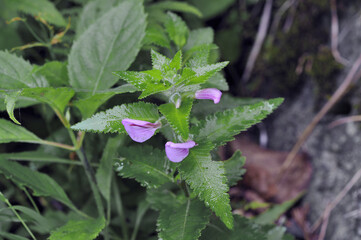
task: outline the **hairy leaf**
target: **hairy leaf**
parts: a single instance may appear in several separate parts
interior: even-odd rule
[[[98,132],[109,133],[125,133],[124,125],[120,122],[126,118],[151,122],[156,122],[159,118],[159,114],[156,105],[148,103],[140,102],[120,105],[106,111],[102,112],[96,114],[90,118],[83,121],[72,126],[72,129],[82,131]]]
[[[136,91],[137,89],[133,86],[129,84],[125,84],[116,88],[101,91],[97,91],[93,96],[90,92],[78,92],[77,95],[79,99],[73,102],[73,105],[77,107],[80,111],[84,120],[92,116],[100,106],[104,103],[109,99],[115,95],[125,93],[131,93]]]
[[[116,83],[118,79],[112,75],[112,71],[119,70],[126,70],[134,60],[140,49],[142,40],[145,34],[145,16],[142,5],[140,1],[126,1],[113,8],[106,13],[92,24],[78,39],[74,44],[69,55],[69,63],[68,67],[69,73],[70,83],[73,87],[87,90],[91,90],[93,94],[97,91],[107,89]]]
[[[168,12],[168,17],[166,23],[165,21],[165,26],[171,40],[180,48],[181,48],[185,45],[188,38],[189,31],[187,26],[183,20],[178,16],[172,12]]]
[[[60,26],[66,26],[67,23],[61,14],[55,7],[53,3],[47,0],[3,0],[6,8],[8,11],[12,10],[19,11],[33,15],[38,16],[39,16],[50,23],[53,24]]]
[[[163,47],[170,49],[170,41],[163,27],[158,24],[154,23],[150,25],[149,24],[146,30],[146,35],[144,39],[144,44],[147,45],[153,44]]]
[[[283,101],[283,99],[278,98],[276,99],[268,100],[257,103],[253,105],[245,106],[241,106],[233,109],[229,109],[222,112],[219,112],[206,118],[206,119],[201,121],[199,125],[191,128],[191,132],[195,137],[195,142],[209,142],[209,141],[218,146],[223,144],[234,139],[233,136],[240,133],[242,131],[244,131],[253,125],[259,122],[276,109]]]
[[[91,240],[96,238],[105,226],[106,222],[104,216],[103,218],[93,219],[82,220],[76,221],[72,220],[70,221],[65,225],[52,232],[49,238],[49,240],[71,240],[75,239],[80,240]]]
[[[223,166],[223,162],[219,161],[211,161],[210,150],[214,147],[209,144],[204,145],[202,144],[191,149],[187,158],[180,163],[179,170],[181,175],[199,197],[199,198],[205,202],[206,206],[209,206],[230,230],[233,226],[233,217],[231,211],[230,201],[228,193],[227,179],[225,175],[225,171]]]
[[[29,87],[43,87],[48,85],[44,79],[35,78],[31,73],[33,68],[31,64],[23,59],[13,54],[7,53],[9,52],[0,51],[0,88],[5,89],[17,89]]]
[[[41,143],[43,141],[42,140],[32,133],[24,128],[20,126],[18,126],[4,119],[0,119],[0,143],[19,142],[37,143]]]
[[[184,50],[188,50],[196,46],[202,45],[205,44],[209,44],[213,43],[214,39],[214,32],[212,28],[208,27],[206,28],[201,28],[194,30],[190,31],[187,43],[184,47]]]
[[[10,161],[0,158],[0,172],[10,179],[22,188],[28,187],[33,190],[33,194],[36,196],[44,196],[51,197],[61,202],[66,205],[73,210],[78,211],[74,204],[70,200],[62,188],[51,178],[46,174],[34,171],[29,168],[23,166],[16,162]]]
[[[128,178],[133,178],[137,181],[142,185],[149,188],[153,188],[158,187],[163,184],[169,182],[173,182],[173,179],[171,175],[169,175],[171,171],[170,166],[170,162],[166,157],[164,152],[147,145],[142,145],[133,147],[121,148],[119,151],[119,156],[122,157],[118,160],[114,166],[115,170],[120,176]]]
[[[210,77],[206,83],[202,84],[202,88],[216,88],[223,91],[228,91],[229,89],[229,88],[228,84],[226,80],[221,73],[217,72],[211,78]]]
[[[49,62],[48,62],[41,66],[35,66],[32,71],[35,74],[39,74],[45,77],[45,78],[50,85],[50,86],[55,87],[63,87],[68,85],[69,79],[68,80],[67,64],[63,62],[53,61]]]
[[[185,240],[197,240],[201,232],[206,226],[209,221],[210,214],[211,212],[205,207],[203,203],[196,199],[188,199],[185,203],[175,208],[164,208],[162,209],[157,222],[157,226],[159,233],[159,239],[176,240],[180,239]]]
[[[194,68],[186,68],[184,69],[182,74],[181,83],[185,83],[183,84],[188,85],[200,84],[204,83],[217,72],[223,69],[228,63],[229,62],[222,62],[218,63]]]
[[[180,108],[176,108],[175,104],[171,103],[164,104],[160,106],[159,105],[159,110],[165,117],[174,130],[184,139],[182,140],[186,140],[188,139],[189,131],[189,115],[191,111],[193,100],[188,98],[187,99],[182,100]]]
[[[226,174],[228,181],[228,185],[231,186],[236,185],[238,181],[240,181],[241,180],[243,175],[246,171],[246,170],[241,168],[244,166],[246,159],[246,158],[241,156],[241,152],[240,151],[236,151],[231,158],[225,161],[224,162],[224,166],[226,173]]]

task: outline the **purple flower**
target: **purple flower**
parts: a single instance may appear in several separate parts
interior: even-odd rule
[[[153,136],[155,132],[161,125],[160,123],[153,123],[145,121],[140,120],[128,119],[123,119],[122,122],[126,131],[132,139],[133,140],[141,143],[147,140]]]
[[[218,104],[221,98],[222,94],[223,93],[219,90],[215,88],[208,88],[204,89],[196,91],[195,96],[196,99],[208,99],[213,100],[215,104]]]
[[[195,142],[190,140],[184,143],[176,143],[170,142],[170,141],[165,144],[165,148],[166,154],[169,160],[173,162],[180,162],[185,158],[187,157],[189,153],[189,149],[194,147],[197,144]]]

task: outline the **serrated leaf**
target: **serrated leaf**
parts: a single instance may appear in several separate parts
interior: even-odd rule
[[[174,240],[197,240],[200,235],[202,230],[206,227],[206,225],[209,221],[209,219],[211,212],[205,207],[203,203],[196,199],[188,199],[185,203],[175,208],[171,208],[163,207],[159,216],[157,223],[157,231],[159,231],[158,237],[161,239]]]
[[[91,240],[96,238],[103,229],[105,226],[105,218],[103,217],[104,218],[92,219],[82,220],[76,221],[72,220],[70,221],[65,225],[52,232],[49,238],[49,240],[71,240],[75,239],[80,240]]]
[[[19,142],[37,143],[41,143],[43,141],[42,140],[32,133],[24,128],[20,126],[14,124],[4,119],[0,119],[0,143]]]
[[[48,62],[41,66],[35,66],[32,71],[35,74],[39,74],[45,77],[45,78],[50,85],[50,86],[55,87],[63,87],[68,85],[69,83],[67,68],[67,64],[63,62],[55,61],[50,61],[52,62]]]
[[[79,38],[74,44],[69,55],[69,63],[68,67],[69,73],[70,83],[73,87],[81,89],[90,90],[94,93],[99,90],[108,89],[119,80],[111,74],[116,70],[126,70],[134,60],[141,47],[141,42],[145,34],[145,15],[141,1],[126,1],[113,8],[106,13],[92,24]]]
[[[172,12],[168,12],[167,15],[168,15],[167,20],[165,23],[165,27],[171,40],[180,48],[181,48],[185,45],[188,38],[189,31],[187,26],[185,22],[178,16]]]
[[[199,125],[192,128],[190,132],[195,136],[195,142],[211,142],[217,146],[222,145],[234,139],[233,135],[234,136],[247,129],[253,125],[259,122],[276,109],[283,101],[280,97],[275,99],[262,101],[253,105],[243,106],[238,107],[233,109],[229,109],[222,112],[219,112],[206,118],[206,119],[201,121]]]
[[[53,3],[47,0],[3,0],[7,10],[10,11],[10,10],[14,11],[19,11],[30,14],[31,15],[39,16],[50,23],[53,24],[60,26],[66,26],[67,23],[61,14],[55,7]]]
[[[110,200],[110,196],[111,182],[113,170],[113,164],[118,154],[117,152],[119,148],[123,143],[124,136],[120,136],[113,138],[109,138],[105,147],[99,166],[97,170],[96,176],[97,184],[101,193],[108,203]]]
[[[175,55],[169,65],[169,67],[176,70],[177,72],[180,68],[181,70],[182,64],[182,52],[180,49]]]
[[[151,146],[142,144],[144,145],[139,146],[135,146],[119,149],[119,155],[121,158],[117,160],[114,166],[115,171],[121,176],[127,178],[132,178],[139,182],[142,185],[148,188],[153,188],[158,187],[163,184],[169,182],[173,182],[173,179],[171,175],[169,175],[171,171],[170,166],[171,163],[169,161],[166,157],[164,152],[157,149],[153,149]]]
[[[214,32],[212,28],[208,27],[206,28],[201,28],[194,30],[190,31],[187,43],[184,47],[184,49],[185,51],[190,49],[196,46],[213,43],[214,39]]]
[[[100,91],[99,91],[92,95],[92,93],[88,92],[78,92],[77,95],[79,99],[75,101],[73,101],[73,106],[77,107],[80,111],[84,120],[92,116],[102,104],[112,97],[117,94],[127,93],[131,93],[137,91],[137,89],[133,86],[129,84],[125,84],[116,88]]]
[[[233,218],[231,210],[229,195],[227,193],[229,189],[226,183],[227,179],[225,175],[225,171],[223,166],[223,162],[219,161],[211,161],[210,151],[214,148],[209,144],[202,144],[191,149],[187,158],[181,162],[179,168],[182,178],[184,178],[193,190],[205,204],[211,208],[215,213],[224,223],[230,230],[233,226]]]
[[[202,84],[202,88],[216,88],[223,91],[228,91],[229,89],[229,88],[228,84],[226,80],[221,73],[217,72],[210,78],[205,82],[207,83]]]
[[[141,91],[143,93],[139,96],[139,100],[153,94],[156,93],[168,90],[172,85],[167,81],[163,81],[162,79],[162,75],[161,71],[157,69],[152,69],[154,70],[142,71],[144,72],[128,71],[120,71],[114,72],[112,73],[129,83],[133,85]]]
[[[187,140],[188,139],[189,131],[189,115],[191,111],[193,102],[193,99],[187,98],[182,101],[180,107],[176,108],[175,104],[171,103],[164,104],[160,106],[159,105],[159,110],[165,117],[171,126],[183,139],[183,140]]]
[[[82,11],[79,16],[79,19],[77,20],[76,29],[76,38],[77,38],[90,26],[98,19],[101,17],[111,9],[121,2],[124,2],[121,0],[106,0],[108,1],[101,0],[98,0],[94,1],[89,1],[84,7]]]
[[[16,55],[8,53],[9,52],[0,51],[0,88],[5,89],[17,89],[29,87],[42,87],[47,86],[47,82],[43,79],[35,78],[31,73],[33,68],[31,64],[27,61],[22,58],[16,56]]]
[[[5,99],[6,109],[9,116],[12,121],[19,125],[21,125],[21,123],[15,118],[14,113],[15,104],[18,97],[21,93],[21,91],[14,91],[16,92],[11,92],[7,94],[5,94]]]
[[[186,197],[182,194],[183,195],[176,194],[171,191],[171,187],[176,188],[178,188],[178,186],[174,184],[165,184],[157,188],[148,188],[147,191],[146,200],[150,205],[151,208],[156,210],[158,211],[162,210],[166,205],[167,207],[168,208],[174,208],[179,206],[185,202],[186,201]]]
[[[246,170],[241,168],[245,165],[246,158],[242,156],[240,151],[236,151],[231,158],[225,161],[224,162],[224,167],[226,172],[226,176],[228,180],[228,184],[229,186],[233,186],[237,184],[242,178],[243,174],[247,171]]]
[[[146,30],[146,35],[144,39],[144,45],[148,45],[153,44],[170,49],[170,41],[163,27],[158,24],[154,23],[150,25],[149,24]]]
[[[211,53],[212,50],[218,49],[217,45],[213,44],[203,44],[193,47],[185,52],[185,56],[184,58],[186,62],[186,66],[191,68],[195,68],[204,66],[208,64],[209,62],[209,57]]]
[[[158,69],[156,70],[164,71],[165,66],[168,66],[170,64],[171,60],[165,56],[159,53],[152,49],[151,52],[151,56],[153,69]]]
[[[186,72],[182,74],[181,82],[187,85],[201,84],[204,83],[217,72],[223,69],[228,63],[229,62],[221,62],[215,64],[207,65],[190,69]],[[182,71],[184,72],[184,70],[189,68],[186,68]]]
[[[156,105],[148,103],[140,102],[120,105],[106,111],[98,113],[93,116],[92,117],[74,125],[71,128],[75,130],[84,131],[98,132],[109,133],[125,133],[124,125],[120,122],[126,118],[151,122],[156,122],[159,118],[159,114]]]
[[[78,211],[74,204],[70,200],[62,188],[51,178],[46,174],[34,171],[28,168],[23,166],[16,162],[10,161],[0,158],[0,172],[10,179],[22,188],[26,187],[32,189],[34,196],[40,196],[51,197],[61,202],[66,205],[73,210]]]
[[[152,4],[149,8],[154,9],[166,10],[182,12],[187,13],[191,13],[201,18],[202,14],[198,9],[193,6],[189,4],[184,2],[174,1],[162,1],[164,2],[160,2]]]

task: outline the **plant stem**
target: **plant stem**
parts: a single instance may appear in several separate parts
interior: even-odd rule
[[[121,195],[118,189],[118,187],[116,183],[115,176],[113,179],[113,186],[114,198],[116,205],[116,206],[121,223],[122,233],[124,239],[127,240],[129,239],[128,232],[127,224],[126,221],[123,206]]]
[[[33,36],[36,40],[42,43],[45,43],[44,40],[41,39],[32,29],[26,21],[25,19],[24,23],[27,28],[29,31]]]
[[[131,238],[131,240],[135,240],[137,235],[140,224],[142,219],[144,215],[148,209],[150,204],[145,201],[144,201],[140,203],[137,210],[137,214],[136,218],[135,225]]]
[[[180,185],[185,194],[185,195],[188,199],[190,195],[189,192],[186,182],[183,180],[182,179]]]
[[[26,230],[32,238],[34,240],[36,240],[36,238],[28,227],[24,221],[21,217],[13,207],[9,201],[7,200],[9,199],[5,199],[5,201],[6,203],[13,212],[15,215],[19,220],[22,224]]]
[[[65,144],[49,141],[45,140],[41,140],[39,143],[41,144],[48,145],[56,147],[65,149],[70,151],[74,151],[77,149],[73,146],[72,146]]]
[[[29,193],[26,189],[25,187],[24,190],[24,191],[31,203],[36,211],[37,212],[40,214],[40,212],[38,208],[33,199]]]

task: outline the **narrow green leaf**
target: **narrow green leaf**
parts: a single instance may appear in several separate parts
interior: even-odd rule
[[[4,232],[0,231],[0,236],[4,237],[8,240],[29,240],[29,238],[27,238],[20,236],[19,235],[6,232]]]
[[[181,69],[182,65],[182,52],[180,49],[175,55],[169,65],[170,67],[171,68],[176,70],[177,71]]]
[[[195,136],[195,142],[211,142],[218,146],[223,144],[234,139],[233,135],[234,136],[247,129],[253,125],[258,123],[277,108],[284,100],[280,98],[276,98],[278,99],[267,100],[251,105],[245,106],[241,106],[233,109],[229,109],[222,112],[219,112],[206,118],[206,119],[201,121],[199,125],[192,128],[190,132]]]
[[[255,218],[255,222],[262,225],[267,224],[272,224],[283,214],[295,204],[299,199],[302,195],[301,195],[293,199],[289,200],[282,203],[283,204],[278,204],[272,207],[263,213],[259,215]]]
[[[120,122],[126,118],[151,122],[156,122],[159,118],[159,114],[156,105],[148,103],[140,102],[120,105],[108,110],[104,112],[100,112],[96,114],[90,118],[83,121],[72,126],[71,128],[75,130],[84,131],[96,132],[111,133],[125,133],[124,125]]]
[[[187,158],[180,163],[179,170],[181,175],[199,197],[199,198],[205,202],[207,207],[208,205],[230,230],[233,226],[233,217],[231,211],[230,201],[228,193],[227,193],[229,189],[226,183],[227,179],[225,175],[225,171],[223,166],[223,162],[219,161],[211,161],[210,151],[212,150],[213,146],[209,144],[204,145],[202,144],[191,149]]]
[[[214,39],[214,32],[212,28],[208,27],[206,28],[201,28],[194,30],[190,31],[187,43],[184,47],[184,49],[185,51],[190,49],[196,46],[213,43]]]
[[[180,48],[181,48],[185,45],[188,38],[189,31],[187,26],[185,22],[178,16],[172,12],[168,12],[167,14],[168,16],[167,20],[165,23],[165,27],[168,33],[171,40]]]
[[[173,129],[184,139],[182,140],[186,140],[188,139],[189,131],[189,114],[190,114],[193,102],[193,99],[186,98],[188,99],[184,99],[181,103],[181,105],[178,109],[173,103],[162,104],[164,105],[159,106],[159,110],[165,117],[170,124]]]
[[[34,171],[28,168],[23,166],[16,162],[10,161],[0,158],[0,172],[10,179],[22,188],[28,187],[33,190],[33,194],[36,196],[44,196],[51,197],[61,202],[66,205],[73,210],[78,211],[74,204],[70,200],[67,196],[63,189],[51,178],[46,174]]]
[[[118,155],[118,152],[117,154],[119,148],[123,143],[124,136],[120,136],[113,138],[109,138],[105,147],[102,157],[100,161],[100,164],[97,170],[96,177],[97,183],[100,191],[103,196],[107,201],[108,203],[110,200],[110,196],[111,182],[113,170],[113,164],[115,160],[115,159]]]
[[[47,86],[47,82],[43,79],[34,78],[31,73],[33,68],[31,64],[27,61],[22,58],[16,56],[16,55],[8,53],[9,52],[0,51],[0,87],[3,89],[17,89],[29,87],[43,87]]]
[[[43,141],[42,140],[32,133],[24,128],[20,126],[14,124],[4,119],[0,119],[0,143],[19,142],[37,143],[41,143]]]
[[[235,0],[212,1],[206,0],[189,0],[189,2],[199,9],[202,13],[204,20],[207,20],[218,15],[219,14],[223,12],[233,4],[234,4]]]
[[[188,3],[176,1],[162,1],[164,2],[160,2],[152,4],[149,8],[155,9],[166,10],[181,12],[187,13],[191,13],[197,16],[198,17],[202,17],[202,13],[196,8]]]
[[[196,199],[188,199],[185,203],[175,208],[164,208],[162,209],[158,219],[157,226],[159,233],[158,235],[160,239],[175,240],[197,240],[201,234],[201,232],[206,226],[209,221],[209,219],[211,212],[205,207],[203,203]]]
[[[169,175],[171,171],[171,165],[170,161],[166,157],[164,152],[157,149],[153,149],[151,146],[142,144],[144,145],[138,146],[134,146],[120,149],[119,152],[120,159],[118,159],[114,165],[115,171],[121,176],[127,178],[132,178],[139,182],[143,186],[150,188],[158,187],[163,184],[169,182],[173,182],[173,178]]]
[[[49,238],[49,240],[75,240],[73,239],[82,240],[92,240],[96,238],[103,229],[105,226],[105,219],[103,216],[103,218],[83,220],[76,221],[72,220],[70,221],[65,225],[52,232]]]
[[[53,3],[47,0],[3,0],[8,11],[12,10],[19,11],[33,15],[38,16],[39,16],[50,23],[53,24],[60,26],[66,26],[67,23],[61,14],[55,7]]]
[[[48,62],[41,66],[34,66],[33,70],[31,71],[35,74],[39,74],[45,77],[45,78],[50,85],[50,86],[55,87],[61,87],[68,86],[69,82],[67,68],[67,64],[64,62],[54,61],[50,61],[52,62]]]
[[[151,56],[153,69],[155,69],[159,70],[164,71],[165,66],[168,66],[170,64],[171,60],[165,56],[159,53],[152,49],[151,52]]]
[[[116,88],[101,91],[97,91],[93,96],[90,92],[78,92],[77,95],[79,99],[75,101],[73,101],[73,105],[79,109],[82,115],[83,119],[86,119],[92,116],[102,104],[115,95],[125,93],[131,93],[136,91],[137,89],[133,86],[129,84],[125,84]]]
[[[243,174],[247,171],[246,170],[241,168],[244,166],[246,159],[246,158],[241,156],[241,152],[240,151],[236,151],[231,158],[225,161],[224,162],[224,169],[225,167],[226,175],[228,180],[228,184],[229,186],[233,186],[237,184],[242,178]]]
[[[21,91],[17,91],[13,92],[9,92],[9,93],[5,95],[5,99],[6,109],[9,116],[11,120],[15,123],[19,125],[21,125],[21,123],[15,118],[14,113],[15,104],[18,97],[21,93]]]
[[[204,83],[217,72],[223,69],[228,63],[229,62],[222,62],[214,64],[193,68],[188,70],[183,74],[182,75],[182,81],[185,85],[189,85],[200,84]],[[185,68],[183,71],[184,73],[184,70],[189,68]]]
[[[146,24],[144,11],[141,1],[126,1],[113,8],[107,12],[100,18],[93,23],[78,39],[74,44],[70,52],[68,69],[69,73],[70,83],[73,87],[87,90],[91,90],[94,95],[95,91],[108,89],[119,80],[111,74],[116,70],[126,70],[134,60],[140,49],[142,40],[145,34],[145,28]]]

